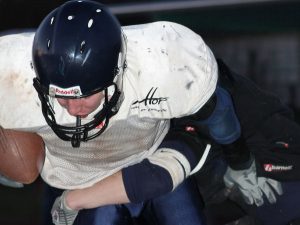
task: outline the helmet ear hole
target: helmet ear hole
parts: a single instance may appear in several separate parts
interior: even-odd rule
[[[82,54],[84,52],[86,44],[85,41],[82,41],[80,45],[80,53]]]

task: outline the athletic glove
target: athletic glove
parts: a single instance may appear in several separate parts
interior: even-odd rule
[[[64,191],[62,195],[56,199],[53,205],[51,212],[52,218],[52,222],[56,225],[73,225],[74,222],[79,211],[70,209],[66,204],[65,199],[65,197],[68,191]]]
[[[25,186],[22,183],[14,181],[0,174],[0,184],[4,185],[5,186],[16,188],[21,188]]]
[[[254,159],[250,167],[244,170],[234,170],[229,167],[227,169],[224,176],[224,181],[225,185],[229,188],[236,186],[241,192],[244,199],[247,204],[255,204],[258,206],[264,205],[263,194],[271,204],[276,202],[276,198],[275,191],[279,196],[283,193],[281,184],[277,181],[269,178],[261,177],[257,177],[255,162]]]

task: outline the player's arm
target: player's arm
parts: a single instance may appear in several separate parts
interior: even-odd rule
[[[131,202],[140,202],[163,195],[173,190],[189,176],[201,169],[207,157],[211,147],[195,133],[181,130],[171,130],[167,135],[155,153],[140,163],[124,169],[122,174],[127,195]]]
[[[105,205],[133,202],[139,202],[160,196],[171,191],[175,188],[185,179],[193,173],[200,169],[204,163],[211,146],[205,143],[199,139],[197,135],[185,132],[170,132],[157,150],[153,155],[137,164],[130,166],[99,182],[90,187],[78,190],[69,191],[65,196],[66,205],[70,208],[78,210],[85,208],[92,208]]]
[[[177,187],[182,181],[202,167],[206,159],[210,149],[210,145],[205,142],[195,133],[175,130],[171,130],[167,135],[155,153],[137,164],[128,167],[98,182],[91,187],[69,191],[65,191],[62,195],[55,200],[51,212],[54,225],[73,224],[77,215],[79,210],[84,209],[93,208],[106,205],[133,202],[140,202],[160,196],[171,191]]]
[[[52,215],[52,222],[56,225],[73,225],[79,211],[79,210],[83,209],[94,208],[100,206],[112,204],[125,203],[129,202],[123,183],[122,176],[122,172],[120,171],[98,182],[91,187],[69,191],[64,191],[62,195],[56,199],[52,207],[51,213]]]
[[[70,191],[68,193],[66,196],[66,202],[68,206],[72,209],[80,210],[81,209],[93,208],[104,205],[115,204],[128,203],[129,201],[124,185],[123,179],[121,170],[120,171],[96,183],[92,186],[87,188]]]

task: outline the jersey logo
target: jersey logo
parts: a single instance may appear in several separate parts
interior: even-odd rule
[[[267,172],[277,172],[288,171],[293,169],[293,166],[292,165],[284,166],[269,164],[264,164],[263,167],[264,165],[264,170]]]
[[[154,97],[154,95],[158,88],[156,87],[157,88],[152,87],[146,96],[146,98],[140,101],[136,101],[131,105],[134,105],[138,103],[144,103],[145,106],[150,105],[158,105],[163,101],[167,101],[168,98],[166,97]]]

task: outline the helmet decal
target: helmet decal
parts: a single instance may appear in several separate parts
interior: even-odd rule
[[[75,97],[80,97],[82,94],[80,87],[81,86],[76,86],[68,88],[61,88],[52,84],[50,84],[49,89],[49,96],[52,97],[72,97],[77,98]]]

